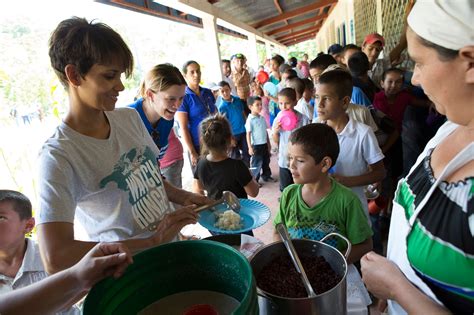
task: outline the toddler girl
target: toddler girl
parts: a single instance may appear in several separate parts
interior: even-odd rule
[[[200,131],[202,154],[194,173],[194,191],[203,195],[206,190],[208,197],[215,199],[222,198],[222,191],[230,191],[235,194],[238,198],[247,198],[247,196],[256,197],[259,191],[259,186],[242,160],[237,160],[230,158],[228,153],[232,145],[232,135],[229,123],[224,115],[219,114],[208,117],[200,123]]]

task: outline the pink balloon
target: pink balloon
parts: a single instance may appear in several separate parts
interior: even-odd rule
[[[286,131],[290,131],[296,128],[298,122],[298,118],[295,112],[289,110],[285,110],[281,112],[279,120],[282,129]]]

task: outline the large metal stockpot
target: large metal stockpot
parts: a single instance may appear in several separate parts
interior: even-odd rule
[[[323,256],[335,272],[342,277],[339,283],[330,290],[311,298],[291,298],[274,295],[259,288],[257,282],[257,291],[260,314],[265,315],[274,315],[303,314],[307,315],[338,314],[347,314],[346,278],[348,267],[346,259],[350,253],[351,247],[350,242],[344,237],[337,233],[330,233],[320,241],[297,239],[292,240],[294,246],[299,256]],[[283,255],[289,256],[283,242],[277,242],[268,245],[262,248],[251,258],[250,262],[255,278],[258,278],[259,272],[274,259]],[[348,245],[345,256],[332,246],[323,243],[323,241],[332,236],[337,236],[345,240]]]

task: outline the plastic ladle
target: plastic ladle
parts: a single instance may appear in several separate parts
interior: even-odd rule
[[[195,209],[196,212],[200,212],[211,208],[223,203],[227,205],[229,208],[237,213],[239,213],[241,208],[239,200],[235,194],[229,191],[223,191],[223,193],[222,198],[219,199],[209,204],[199,207]]]
[[[276,224],[276,228],[290,256],[297,271],[300,275],[309,298],[310,297],[316,297],[316,294],[313,289],[308,279],[300,260],[293,245],[285,225],[282,223]]]

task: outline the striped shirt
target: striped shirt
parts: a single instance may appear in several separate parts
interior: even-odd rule
[[[474,313],[474,177],[469,177],[451,184],[445,181],[438,186],[416,219],[413,228],[407,238],[407,253],[410,264],[417,274],[430,288],[436,296],[447,308],[456,313]],[[400,182],[394,199],[405,209],[405,214],[407,221],[413,215],[414,211],[435,181],[430,164],[432,148],[423,160],[406,179]]]

